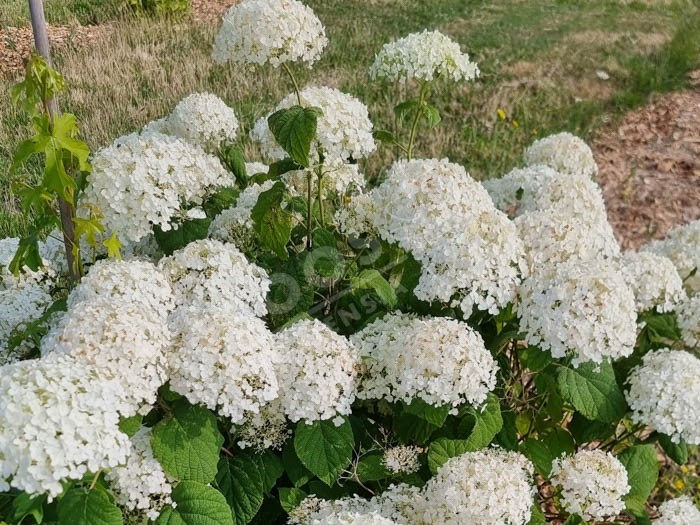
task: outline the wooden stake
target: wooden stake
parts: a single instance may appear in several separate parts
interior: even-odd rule
[[[71,204],[59,198],[59,209],[63,233],[64,243],[68,265],[69,277],[73,283],[80,281],[80,274],[74,260],[73,249],[75,239],[74,224],[73,220],[75,212]],[[35,44],[36,49],[49,65],[52,66],[48,36],[42,0],[29,0],[29,6]],[[59,113],[58,103],[54,98],[46,102],[50,118],[52,122]]]

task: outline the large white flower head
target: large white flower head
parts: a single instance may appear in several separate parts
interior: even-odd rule
[[[625,281],[634,293],[637,310],[641,312],[648,310],[655,309],[660,312],[668,312],[674,310],[678,304],[686,298],[682,281],[671,260],[665,257],[649,252],[636,252],[630,251],[624,253],[620,259],[620,268]]]
[[[477,452],[470,452],[450,459],[440,467],[435,477],[428,481],[423,490],[423,500],[419,505],[418,523],[425,524],[466,525],[526,525],[530,519],[532,502],[534,491],[532,483],[533,466],[522,454],[498,449],[487,449]]]
[[[650,352],[645,355],[641,364],[633,369],[627,379],[629,390],[624,393],[629,405],[633,411],[632,420],[649,426],[655,430],[670,436],[673,442],[678,442],[682,439],[690,444],[700,444],[700,359],[687,352],[662,349]]]
[[[696,525],[700,524],[700,511],[695,505],[689,496],[683,496],[666,501],[660,505],[658,509],[660,517],[652,522],[656,525]]]
[[[512,216],[516,216],[525,211],[533,211],[537,209],[536,195],[541,191],[544,186],[560,175],[550,167],[542,165],[535,165],[522,168],[515,168],[502,177],[484,180],[482,184],[488,192],[497,208]]]
[[[128,437],[119,430],[119,411],[124,393],[119,382],[102,380],[94,368],[68,358],[55,356],[38,360],[28,360],[5,366],[0,369],[0,472],[0,491],[4,492],[11,486],[32,496],[47,493],[50,501],[63,492],[62,480],[81,480],[86,473],[112,468],[124,463],[130,449]]]
[[[341,415],[351,414],[351,405],[355,398],[357,376],[360,369],[360,357],[358,351],[345,337],[334,332],[318,320],[302,320],[281,331],[276,337],[282,355],[279,367],[280,395],[282,406],[289,419],[295,422],[303,419],[308,424],[320,420],[326,420]]]
[[[364,512],[358,511],[340,511],[340,512],[321,518],[314,518],[309,521],[310,525],[398,525],[394,521],[383,516],[376,511],[368,511]]]
[[[184,214],[181,203],[201,204],[206,196],[216,188],[232,184],[232,180],[217,158],[207,154],[199,147],[178,138],[157,133],[127,135],[116,140],[112,145],[97,151],[92,160],[93,170],[88,179],[88,185],[80,202],[80,214],[86,214],[89,207],[96,206],[105,217],[101,220],[109,232],[116,232],[120,239],[136,242],[150,234],[154,225],[165,231],[172,229],[171,222]]]
[[[636,339],[637,319],[634,296],[613,263],[593,260],[588,262],[565,263],[549,271],[540,272],[525,280],[520,289],[520,300],[515,307],[520,319],[520,326],[528,343],[549,351],[554,358],[571,357],[573,366],[589,361],[599,363],[608,358],[613,360],[631,355]]]
[[[622,463],[610,453],[599,450],[582,450],[570,457],[555,459],[552,465],[551,480],[553,485],[562,487],[562,500],[564,508],[571,513],[577,513],[587,520],[598,521],[606,521],[620,513],[626,507],[623,498],[630,490],[627,471]]]
[[[372,135],[373,125],[369,118],[367,106],[358,99],[333,88],[322,86],[308,86],[300,91],[301,107],[319,107],[323,114],[318,118],[316,140],[323,151],[325,160],[330,163],[341,163],[351,159],[358,160],[366,157],[376,149],[376,144]],[[259,144],[263,155],[274,160],[284,158],[286,154],[277,143],[268,126],[267,116],[256,121],[250,137]],[[296,93],[290,93],[276,106],[275,111],[286,109],[299,104]],[[313,159],[318,160],[319,156],[317,146],[313,143],[311,153]]]
[[[96,262],[71,292],[67,300],[67,308],[71,309],[79,307],[79,303],[100,300],[108,300],[135,303],[163,318],[167,318],[168,313],[174,308],[174,300],[169,282],[160,270],[152,263],[136,259],[127,261],[112,259],[104,259]]]
[[[567,132],[561,132],[535,141],[524,153],[524,160],[527,165],[546,165],[563,174],[572,175],[581,175],[587,177],[596,176],[598,168],[590,148],[583,140]]]
[[[568,213],[564,210],[551,208],[546,210],[527,212],[516,218],[514,222],[525,248],[526,259],[531,275],[567,262],[584,262],[599,259],[611,259],[619,255],[619,247],[610,224],[605,220],[586,220]]]
[[[222,306],[237,310],[243,314],[255,315],[261,317],[267,314],[266,295],[270,286],[270,281],[265,270],[248,261],[235,245],[212,240],[200,240],[191,243],[160,261],[159,266],[171,283],[177,305],[205,301],[217,306]]]
[[[466,402],[476,407],[485,402],[488,393],[496,386],[497,364],[485,346],[481,336],[464,322],[446,318],[419,318],[400,313],[392,313],[373,322],[350,337],[361,353],[365,368],[357,398],[410,402],[416,397],[433,406],[449,405],[455,407]]]
[[[217,96],[210,93],[196,93],[188,96],[178,103],[168,118],[166,123],[167,133],[183,139],[192,144],[198,145],[208,152],[215,152],[224,141],[233,142],[236,137],[239,124],[233,109]]]
[[[676,309],[678,324],[682,338],[685,344],[690,348],[700,347],[700,295],[696,295],[692,297],[687,298],[678,304]]]
[[[129,417],[139,412],[147,413],[156,399],[158,389],[167,379],[166,357],[170,349],[170,334],[167,324],[167,318],[138,302],[130,302],[103,297],[84,301],[66,312],[42,340],[41,350],[44,355],[52,353],[69,356],[82,363],[93,366],[100,377],[122,383],[126,394],[123,401],[131,403],[124,416]]]
[[[372,193],[360,193],[351,197],[348,203],[344,203],[338,208],[335,214],[335,223],[339,231],[347,236],[358,237],[363,234],[369,233],[375,235],[380,235],[374,226],[373,221],[374,217],[377,213],[376,205]]]
[[[309,66],[318,60],[328,41],[326,37],[324,27],[311,8],[296,0],[244,0],[231,7],[224,16],[221,27],[215,38],[212,56],[215,62],[220,63],[230,62],[240,65],[262,65],[268,63],[274,67],[299,60]]]
[[[438,78],[444,78],[457,82],[463,80],[471,80],[479,76],[479,70],[476,64],[470,61],[468,54],[462,52],[458,44],[445,35],[437,31],[425,31],[418,33],[413,33],[393,42],[385,44],[375,58],[374,62],[370,68],[369,72],[371,79],[385,78],[391,81],[398,80],[404,82],[409,79],[415,79],[421,81],[432,81]]]
[[[202,404],[228,418],[235,424],[243,423],[248,413],[259,413],[264,406],[278,397],[278,383],[275,368],[281,357],[272,334],[260,319],[250,316],[245,316],[235,310],[202,302],[178,308],[171,317],[171,329],[173,333],[175,351],[171,353],[169,364],[171,389],[185,396],[192,404]]]
[[[118,466],[106,474],[106,478],[115,494],[117,504],[131,511],[142,513],[150,520],[156,520],[163,506],[172,504],[171,496],[173,480],[168,478],[160,464],[155,458],[151,446],[151,429],[143,426],[131,438],[131,452],[128,457],[125,465]]]
[[[690,295],[700,294],[700,219],[672,229],[664,239],[652,242],[641,248],[642,251],[649,251],[670,258],[684,282],[684,286]],[[693,271],[697,272],[692,276]]]
[[[374,212],[371,222],[382,238],[407,250],[422,264],[422,273],[414,293],[421,301],[455,301],[454,306],[460,306],[465,317],[469,317],[474,307],[494,313],[514,299],[520,276],[526,269],[523,258],[524,250],[513,223],[501,212],[495,208],[486,190],[466,173],[463,167],[445,160],[423,160],[399,161],[391,167],[384,182],[369,193],[375,205],[367,209]]]

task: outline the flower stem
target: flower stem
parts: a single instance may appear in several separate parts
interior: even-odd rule
[[[319,204],[320,222],[321,227],[325,228],[324,208],[322,194],[322,183],[323,175],[322,168],[320,165],[317,170],[317,191]]]
[[[306,248],[309,252],[312,248],[312,201],[313,197],[312,190],[312,172],[308,170],[307,175],[307,233]]]
[[[300,106],[302,106],[302,101],[301,99],[299,86],[290,68],[289,67],[286,63],[282,63],[283,66],[293,84],[297,99],[299,107]]]
[[[418,125],[427,94],[429,84],[426,82],[421,82],[420,92],[418,105],[409,136],[408,144],[406,148],[408,161],[410,161],[413,156],[414,145],[418,129]]]

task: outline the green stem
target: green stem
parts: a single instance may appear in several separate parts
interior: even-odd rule
[[[407,147],[407,157],[409,161],[412,160],[415,140],[417,134],[418,126],[427,94],[429,84],[426,82],[421,82],[421,85],[418,105],[409,136],[409,139]]]
[[[322,168],[320,165],[317,169],[317,191],[319,203],[320,223],[321,227],[325,229],[324,207],[322,195],[322,183],[323,175]]]
[[[295,93],[296,93],[298,104],[300,106],[302,106],[302,101],[301,99],[299,86],[291,70],[287,64],[283,62],[282,64],[293,84]]]
[[[306,246],[308,252],[312,249],[312,197],[313,199],[312,190],[312,173],[310,170],[307,174],[307,235]]]

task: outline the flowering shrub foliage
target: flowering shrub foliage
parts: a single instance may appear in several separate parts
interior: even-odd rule
[[[105,224],[90,231],[91,246],[109,248],[81,258],[87,274],[67,291],[53,235],[37,245],[33,265],[20,265],[21,240],[0,240],[0,518],[9,524],[112,525],[153,522],[159,525],[332,524],[463,525],[625,522],[697,524],[698,510],[688,496],[660,502],[656,489],[662,455],[679,464],[688,462],[688,447],[700,444],[700,308],[696,273],[700,260],[699,222],[683,226],[637,253],[622,253],[608,224],[591,151],[579,138],[563,133],[536,142],[525,153],[525,165],[483,185],[450,160],[414,158],[416,135],[439,125],[440,115],[427,99],[442,83],[472,80],[479,71],[454,41],[434,31],[410,35],[381,49],[370,73],[376,80],[401,80],[419,96],[396,106],[398,129],[374,131],[367,109],[357,98],[327,87],[298,88],[291,62],[314,63],[326,44],[324,28],[309,8],[294,0],[244,0],[229,10],[213,48],[216,61],[284,67],[295,90],[252,129],[265,159],[246,159],[236,141],[239,123],[234,111],[210,93],[187,96],[171,115],[98,151],[77,198],[78,222],[99,216]],[[359,161],[372,153],[380,141],[403,153],[374,188],[365,182]]]

